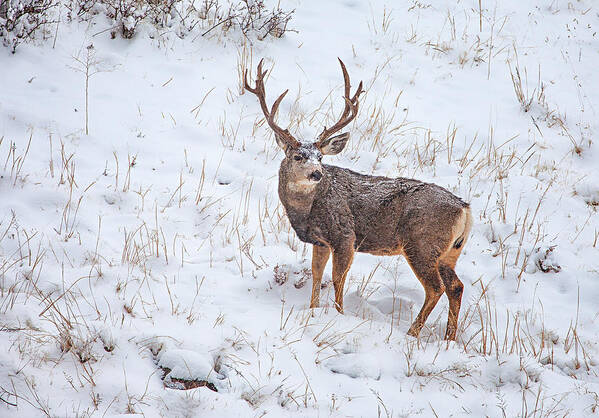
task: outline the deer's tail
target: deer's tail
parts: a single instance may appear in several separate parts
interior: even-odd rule
[[[469,235],[472,225],[472,216],[470,207],[465,207],[462,214],[459,219],[454,228],[455,233],[458,234],[453,243],[453,248],[460,249],[465,243]]]

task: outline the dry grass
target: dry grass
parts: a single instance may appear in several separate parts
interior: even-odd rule
[[[173,171],[163,191],[145,183],[137,169],[143,156],[135,152],[115,151],[109,174],[110,192],[137,202],[132,216],[119,230],[120,242],[105,244],[111,227],[108,214],[93,214],[94,224],[82,225],[82,215],[94,209],[90,197],[98,196],[99,183],[83,183],[75,153],[62,140],[44,139],[43,152],[49,152],[47,182],[55,187],[60,205],[52,237],[26,226],[15,212],[0,221],[0,245],[8,249],[0,261],[0,312],[6,316],[22,305],[33,308],[35,321],[1,323],[0,332],[10,334],[10,351],[17,353],[24,369],[11,377],[11,386],[0,386],[0,399],[12,409],[24,403],[47,417],[56,414],[55,404],[43,396],[42,384],[29,375],[29,367],[73,367],[64,377],[74,391],[89,391],[89,414],[113,410],[99,389],[99,378],[107,355],[119,356],[119,344],[133,343],[143,355],[155,358],[167,345],[179,347],[186,343],[171,336],[143,336],[134,341],[116,340],[98,328],[98,322],[121,330],[148,324],[160,314],[203,329],[219,330],[226,340],[215,359],[215,370],[230,371],[226,384],[256,409],[274,399],[283,407],[301,410],[326,406],[336,413],[351,401],[338,393],[329,398],[317,390],[314,367],[322,367],[359,339],[401,352],[408,390],[425,390],[430,383],[457,394],[466,392],[480,371],[466,364],[442,362],[443,352],[480,360],[482,364],[504,364],[517,357],[522,395],[521,416],[550,416],[568,412],[543,386],[537,367],[547,367],[582,381],[594,372],[594,350],[578,320],[579,305],[564,314],[574,318],[567,329],[553,329],[546,321],[543,305],[538,302],[517,309],[498,307],[494,297],[499,282],[519,295],[532,268],[547,269],[536,258],[539,248],[551,249],[555,233],[551,223],[552,206],[564,181],[535,140],[500,136],[493,124],[473,136],[455,120],[436,130],[430,124],[412,122],[403,100],[404,90],[378,90],[399,58],[383,59],[366,83],[372,90],[363,100],[361,112],[350,128],[354,134],[345,157],[373,174],[388,170],[429,180],[439,173],[455,173],[454,191],[473,202],[477,225],[473,233],[479,247],[469,247],[461,263],[477,261],[493,264],[494,277],[465,277],[471,296],[463,305],[457,344],[440,340],[447,310],[428,323],[419,340],[404,336],[412,308],[403,304],[400,265],[378,260],[352,278],[346,291],[359,300],[355,317],[334,318],[331,301],[314,313],[291,301],[307,292],[310,271],[305,268],[310,248],[297,239],[275,194],[272,178],[253,177],[226,179],[218,173],[233,153],[256,152],[256,164],[273,165],[281,157],[261,116],[252,120],[245,111],[221,113],[214,133],[222,149],[218,161],[191,158],[184,149],[182,166]],[[408,41],[436,60],[456,59],[455,70],[484,62],[490,78],[507,52],[501,38],[507,17],[498,17],[481,2],[472,12],[480,39],[466,48],[459,17],[447,12],[446,24],[437,39],[424,39],[413,26]],[[273,325],[266,321],[261,335],[236,328],[233,313],[206,310],[211,291],[223,265],[254,291],[260,283],[270,287],[259,296],[268,302],[272,289],[281,300]],[[574,157],[582,154],[585,143],[573,135],[565,117],[549,105],[540,71],[531,92],[526,68],[519,65],[516,49],[509,65],[515,98],[541,137],[552,129],[570,140]],[[31,131],[18,140],[0,139],[0,150],[5,156],[4,170],[14,193],[31,186],[36,173],[27,172],[37,134]],[[325,93],[315,110],[305,110],[301,102],[312,99],[300,85],[288,117],[290,129],[319,130],[337,115],[339,86]],[[121,396],[127,412],[143,413],[146,404],[155,405],[149,378],[135,390],[130,379]],[[252,67],[253,48],[245,41],[237,50],[237,86],[225,92],[231,106],[239,106],[244,69]],[[396,39],[394,11],[384,9],[382,15],[373,13],[368,24],[374,34]],[[577,221],[571,242],[598,245],[599,233],[590,217]],[[190,117],[200,122],[216,88],[210,86],[199,95]],[[391,310],[382,321],[368,312],[381,294],[390,297]],[[397,416],[382,393],[371,392],[380,416]],[[296,252],[295,263],[283,266],[279,254],[267,254],[271,246]],[[537,181],[535,187],[514,188],[513,177],[526,176]],[[173,219],[190,214],[195,218],[184,224],[194,232],[177,230]],[[497,389],[497,407],[506,414],[510,408]],[[588,392],[591,413],[596,410],[599,397]],[[72,247],[85,247],[85,256],[69,253]],[[184,116],[167,114],[174,127]],[[183,293],[181,283],[191,284],[192,294]],[[442,415],[439,407],[430,403],[430,413]],[[414,12],[427,6],[413,1]],[[187,388],[202,384],[176,381]],[[111,293],[100,291],[109,280]],[[57,277],[49,287],[45,277]],[[58,356],[47,355],[57,346]],[[533,197],[523,200],[523,191]],[[314,350],[305,355],[306,345]],[[361,159],[371,161],[366,168]]]

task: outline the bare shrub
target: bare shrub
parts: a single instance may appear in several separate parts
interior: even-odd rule
[[[119,32],[123,38],[130,39],[134,36],[139,25],[144,22],[166,32],[173,31],[178,37],[183,38],[195,30],[200,30],[199,36],[214,34],[217,28],[222,34],[232,30],[240,30],[246,38],[252,37],[262,40],[270,35],[277,37],[283,36],[294,11],[285,11],[277,7],[269,10],[263,1],[199,0],[72,0],[67,6],[69,19],[77,18],[86,21],[91,19],[96,14],[103,13],[114,23],[110,32],[113,39]]]
[[[224,10],[217,0],[203,0],[200,17],[208,21],[214,22],[209,29],[202,33],[202,37],[206,35],[216,28],[220,26],[224,32],[233,29],[239,29],[247,39],[253,36],[260,40],[264,39],[269,35],[279,38],[283,36],[285,32],[289,30],[287,26],[292,17],[294,10],[288,12],[283,10],[278,7],[271,10],[267,9],[263,1],[258,1],[244,0],[237,3],[231,3],[228,8]]]
[[[0,4],[0,35],[3,39],[3,45],[10,48],[13,54],[19,45],[24,42],[30,42],[34,40],[39,33],[45,39],[48,31],[48,25],[57,21],[53,20],[52,10],[57,4],[56,0],[3,0]]]

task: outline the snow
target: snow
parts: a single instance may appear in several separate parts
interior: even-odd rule
[[[599,84],[597,80],[599,11],[593,1],[480,2],[476,1],[399,2],[338,0],[317,3],[295,0],[280,3],[283,10],[295,9],[284,37],[246,38],[237,28],[226,32],[198,27],[181,39],[175,34],[183,32],[175,16],[161,31],[144,22],[136,25],[133,39],[111,38],[111,22],[100,14],[88,22],[62,20],[55,38],[0,49],[0,315],[0,414],[18,417],[106,415],[183,416],[589,416],[599,405],[597,301],[599,297],[599,157],[594,138],[598,128]],[[346,150],[323,161],[368,174],[413,177],[445,187],[471,203],[475,223],[456,270],[465,286],[457,342],[443,342],[448,306],[443,296],[417,340],[405,335],[423,300],[423,289],[403,259],[357,254],[346,284],[344,316],[333,308],[330,263],[323,280],[320,309],[309,310],[311,247],[298,241],[277,199],[277,173],[282,154],[265,122],[255,95],[240,92],[242,68],[254,69],[264,56],[268,103],[289,88],[277,118],[304,142],[314,138],[341,113],[343,81],[337,58],[344,59],[354,87],[363,79],[365,90]],[[203,387],[182,391],[169,385],[162,368],[170,369],[171,378],[209,380],[219,392]],[[95,63],[89,83],[89,134],[85,135],[85,76],[80,67],[90,52]],[[521,76],[524,105],[517,100],[512,77]]]

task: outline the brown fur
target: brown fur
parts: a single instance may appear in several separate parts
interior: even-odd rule
[[[463,287],[453,269],[466,241],[473,221],[468,204],[440,186],[412,179],[379,177],[364,175],[343,168],[321,164],[322,156],[338,154],[346,146],[349,136],[348,132],[332,136],[351,122],[358,113],[359,97],[363,90],[361,81],[352,97],[349,74],[343,62],[339,59],[343,75],[345,107],[338,122],[322,132],[314,143],[301,143],[294,138],[289,131],[278,126],[274,119],[278,108],[287,91],[281,94],[270,109],[266,104],[264,81],[263,60],[259,62],[255,86],[251,87],[247,80],[247,69],[244,73],[244,88],[257,96],[267,122],[275,134],[276,142],[286,152],[279,171],[279,197],[286,210],[290,221],[300,240],[314,245],[312,262],[313,280],[311,307],[318,307],[322,275],[331,252],[333,260],[333,281],[335,293],[335,306],[339,312],[343,313],[343,288],[355,251],[379,255],[403,255],[425,289],[425,301],[416,319],[407,333],[416,337],[442,294],[446,292],[449,302],[449,310],[446,339],[455,339]]]
[[[336,166],[322,165],[323,178],[317,183],[303,189],[289,186],[297,181],[296,176],[301,171],[305,179],[305,172],[295,169],[292,148],[281,164],[279,175],[279,197],[285,208],[292,226],[302,241],[314,244],[312,267],[313,273],[313,289],[310,307],[318,307],[322,273],[329,257],[329,252],[333,252],[333,282],[335,290],[335,304],[339,312],[343,312],[343,288],[355,251],[379,255],[404,255],[425,290],[425,301],[419,314],[409,330],[409,334],[417,336],[430,313],[443,293],[447,294],[450,306],[446,338],[455,339],[463,286],[454,271],[455,264],[467,239],[472,222],[469,205],[440,186],[406,178],[389,178],[364,175]],[[461,242],[458,249],[456,242]]]

